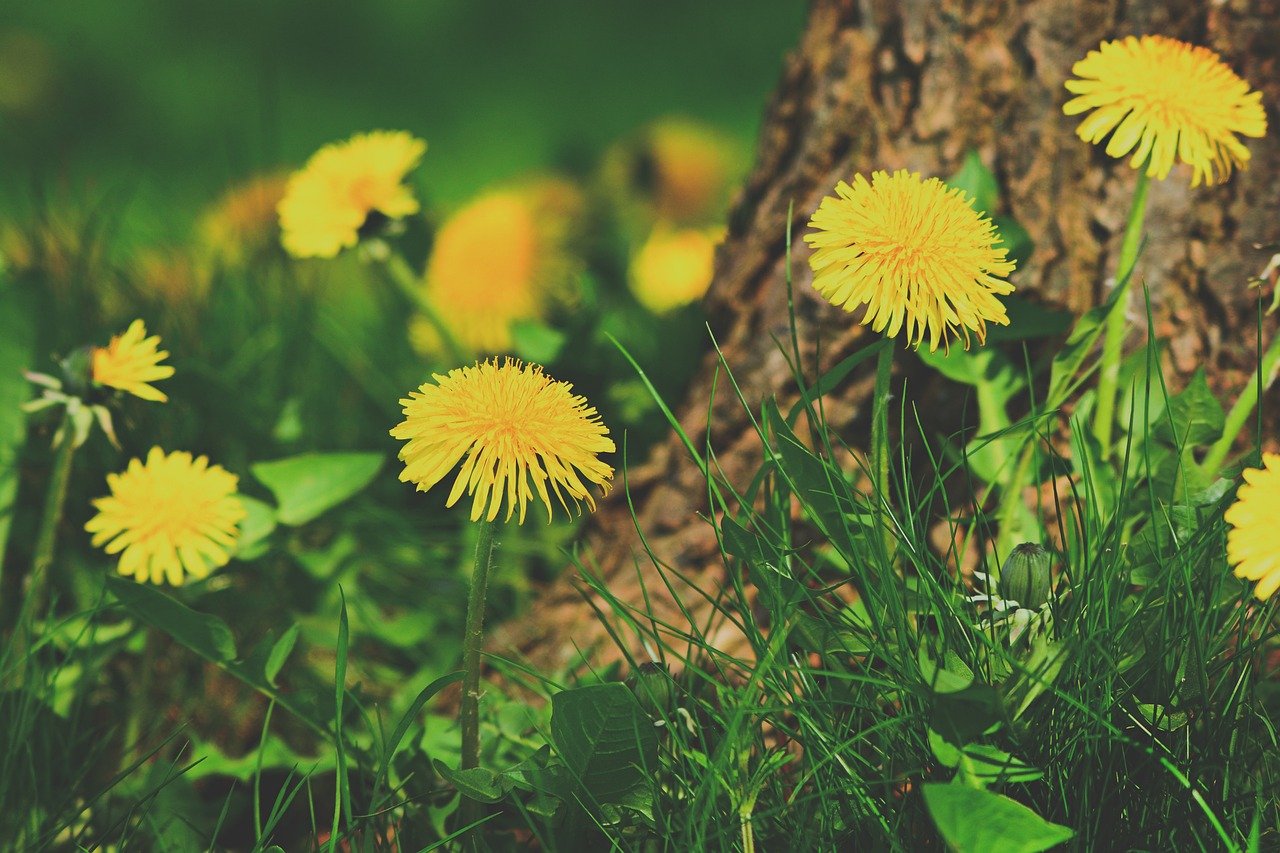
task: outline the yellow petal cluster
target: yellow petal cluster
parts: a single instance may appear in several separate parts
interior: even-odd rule
[[[164,402],[168,397],[149,383],[171,377],[174,373],[174,367],[160,363],[170,354],[159,349],[160,336],[147,336],[144,321],[137,318],[124,333],[113,337],[107,347],[96,347],[92,353],[92,379],[97,384],[121,390],[146,400]]]
[[[658,225],[631,261],[630,284],[633,295],[650,312],[660,315],[698,300],[704,296],[713,278],[715,249],[722,235],[722,230],[675,229],[665,225]]]
[[[239,265],[274,243],[278,239],[279,227],[278,207],[285,194],[289,178],[286,174],[271,173],[255,177],[231,187],[201,214],[196,228],[202,245],[216,261],[226,265]]]
[[[111,495],[92,501],[98,512],[86,525],[95,546],[103,547],[108,554],[120,554],[119,573],[146,582],[180,585],[189,577],[200,579],[227,563],[239,537],[238,525],[247,513],[236,494],[238,478],[218,465],[210,465],[206,457],[180,451],[167,454],[157,446],[150,449],[145,463],[135,457],[123,473],[107,475]]]
[[[1192,166],[1192,185],[1216,183],[1229,177],[1233,167],[1245,167],[1250,153],[1236,136],[1263,137],[1267,128],[1260,92],[1254,91],[1212,51],[1163,36],[1150,35],[1105,42],[1073,66],[1075,77],[1064,84],[1075,96],[1062,107],[1068,116],[1092,111],[1078,126],[1077,135],[1095,145],[1111,134],[1105,150],[1111,157],[1122,158],[1132,153],[1131,166],[1145,169],[1148,176],[1163,180],[1178,160]]]
[[[1264,601],[1271,597],[1280,586],[1280,539],[1277,535],[1277,521],[1280,517],[1280,454],[1264,452],[1262,469],[1246,469],[1241,473],[1245,483],[1238,489],[1236,502],[1226,511],[1224,518],[1230,527],[1227,540],[1227,555],[1237,577],[1257,582],[1254,592],[1257,598]]]
[[[420,204],[404,181],[425,154],[426,143],[403,131],[377,131],[358,135],[347,141],[326,146],[312,156],[305,167],[291,176],[278,207],[283,246],[292,256],[331,258],[358,242],[360,231],[374,213],[392,220],[415,214]]]
[[[553,305],[570,298],[576,267],[568,246],[585,202],[578,188],[563,180],[545,179],[524,186],[487,192],[453,214],[438,231],[424,277],[426,295],[456,340],[470,352],[489,354],[510,351],[512,344],[511,325],[521,320],[545,319]],[[410,328],[415,347],[426,354],[440,351],[439,337],[431,323],[419,317]]]
[[[452,506],[465,494],[472,497],[471,520],[496,519],[505,500],[507,520],[518,510],[519,523],[523,523],[528,503],[536,496],[547,508],[549,522],[553,514],[552,493],[567,514],[584,502],[593,510],[595,505],[588,482],[608,490],[614,471],[598,457],[616,449],[597,413],[583,397],[572,394],[572,385],[549,378],[539,366],[508,359],[501,363],[492,360],[438,374],[401,401],[405,420],[390,431],[393,437],[407,442],[398,454],[405,466],[399,478],[425,492],[443,479],[461,462],[445,505]]]
[[[918,347],[927,334],[931,351],[959,332],[968,348],[970,331],[984,343],[987,322],[1008,325],[1007,312],[997,296],[1010,293],[1015,288],[1002,278],[1015,270],[1006,249],[996,247],[998,235],[992,222],[975,211],[969,198],[960,190],[948,187],[935,177],[924,181],[919,174],[900,170],[891,174],[875,171],[869,181],[859,173],[851,184],[839,182],[835,196],[824,198],[809,223],[813,231],[804,238],[814,250],[809,260],[814,273],[813,285],[829,302],[850,312],[863,305],[867,306],[861,322],[892,338],[905,328],[909,345]]]

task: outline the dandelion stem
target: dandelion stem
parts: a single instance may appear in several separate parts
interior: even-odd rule
[[[488,580],[495,548],[495,522],[485,521],[481,523],[476,545],[474,570],[471,579],[467,607],[463,648],[463,682],[460,712],[460,724],[462,741],[461,770],[479,767],[479,709],[481,656],[484,615]],[[462,803],[462,825],[469,825],[477,819],[477,802],[464,797]]]
[[[895,541],[891,519],[892,504],[890,492],[888,435],[888,406],[891,388],[891,377],[894,348],[891,343],[882,347],[877,356],[877,369],[873,400],[871,441],[873,488],[876,498],[877,511],[881,518],[886,556],[892,558]]]
[[[386,277],[396,288],[432,326],[436,331],[447,354],[454,366],[460,366],[468,363],[472,360],[469,353],[462,347],[443,320],[438,311],[425,292],[418,277],[401,256],[387,249],[375,256]]]
[[[53,562],[57,531],[62,518],[75,444],[74,432],[70,415],[66,413],[56,434],[58,438],[40,527],[30,575],[26,582],[24,604],[33,615],[41,613],[45,604],[49,570]]]
[[[1103,461],[1110,457],[1120,363],[1127,324],[1127,304],[1133,271],[1141,241],[1149,182],[1145,162],[1139,169],[1115,275],[1116,287],[1122,288],[1114,307],[1107,319],[1103,341],[1103,352],[1101,357],[1094,426],[1094,433],[1099,443]]]
[[[1280,368],[1280,335],[1277,335],[1261,358],[1260,369],[1255,370],[1249,382],[1243,389],[1226,417],[1222,436],[1210,447],[1199,469],[1206,479],[1217,478],[1237,437],[1257,405],[1261,394],[1272,385]]]

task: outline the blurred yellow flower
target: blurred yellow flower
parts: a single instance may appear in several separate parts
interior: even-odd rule
[[[187,314],[207,296],[210,280],[208,271],[187,252],[173,249],[148,249],[140,252],[134,260],[133,277],[140,291],[148,295],[160,298],[170,310]]]
[[[1140,168],[1146,163],[1146,175],[1163,180],[1178,159],[1193,168],[1192,186],[1227,179],[1234,166],[1243,168],[1251,155],[1235,134],[1262,138],[1267,128],[1260,92],[1254,91],[1212,51],[1162,36],[1128,37],[1122,40],[1104,42],[1075,64],[1072,72],[1079,78],[1066,81],[1066,88],[1076,96],[1064,104],[1064,114],[1073,115],[1095,110],[1078,125],[1077,135],[1095,145],[1111,134],[1106,153],[1120,159],[1132,152],[1131,166]]]
[[[166,351],[159,350],[160,336],[147,336],[144,322],[137,318],[124,333],[113,337],[107,347],[96,347],[92,353],[92,378],[95,384],[112,387],[149,401],[166,402],[167,396],[149,383],[174,376],[174,367],[160,363],[170,354]]]
[[[1280,453],[1263,453],[1263,469],[1246,469],[1241,473],[1245,483],[1238,489],[1236,502],[1226,511],[1224,518],[1231,527],[1227,540],[1227,555],[1237,577],[1257,582],[1254,592],[1257,599],[1265,601],[1280,587],[1280,540],[1277,536],[1277,521],[1280,517]]]
[[[723,235],[722,228],[709,231],[691,229],[679,230],[659,224],[632,260],[630,272],[631,290],[638,301],[651,312],[660,315],[700,299],[705,295],[713,277],[715,248]]]
[[[198,220],[197,233],[200,244],[220,263],[231,266],[239,265],[266,249],[278,239],[279,227],[278,207],[285,194],[289,176],[283,172],[258,176],[231,187],[202,213]]]
[[[570,299],[576,266],[568,246],[584,204],[580,191],[564,180],[545,179],[522,187],[486,192],[451,216],[439,229],[425,273],[425,293],[457,341],[469,351],[483,354],[507,352],[512,346],[511,325],[518,320],[544,319],[553,305]],[[440,352],[439,334],[427,320],[419,317],[411,323],[411,338],[416,348],[427,355]]]
[[[107,554],[120,554],[119,573],[144,581],[181,585],[188,576],[199,580],[228,562],[240,535],[237,525],[247,514],[236,493],[238,478],[218,465],[210,465],[206,457],[179,451],[167,455],[158,447],[151,448],[145,463],[133,458],[124,473],[107,475],[111,495],[93,500],[97,513],[86,525],[95,546],[103,547]]]
[[[905,326],[909,345],[918,347],[928,332],[930,351],[959,331],[968,347],[970,330],[984,343],[987,321],[1007,326],[1007,312],[997,296],[1013,292],[1013,286],[999,277],[1010,275],[1016,265],[1006,259],[1007,249],[995,248],[998,236],[992,222],[975,211],[970,200],[961,190],[950,188],[936,178],[922,180],[919,174],[900,170],[892,174],[877,170],[869,181],[859,173],[852,184],[838,183],[835,197],[824,198],[808,224],[816,231],[804,237],[814,250],[809,261],[814,271],[814,287],[831,303],[851,312],[864,303],[867,307],[861,322],[892,338]]]
[[[667,117],[654,122],[636,136],[613,146],[604,156],[601,173],[605,189],[622,208],[639,203],[642,209],[635,212],[643,219],[661,219],[684,225],[704,224],[719,217],[728,193],[730,174],[736,166],[730,145],[710,128],[697,122],[677,117]]]
[[[328,145],[314,154],[304,168],[291,176],[278,207],[283,245],[295,257],[335,257],[343,248],[353,247],[372,215],[394,220],[415,214],[420,205],[404,181],[425,153],[426,143],[405,132],[377,131],[358,135],[344,142]]]
[[[508,521],[518,507],[520,524],[524,521],[528,504],[535,495],[547,508],[549,522],[552,516],[551,492],[569,514],[568,500],[577,509],[582,501],[592,510],[596,506],[584,480],[599,485],[607,493],[614,470],[597,457],[616,450],[607,429],[584,397],[573,395],[571,384],[553,380],[538,366],[507,358],[501,365],[494,359],[438,375],[402,400],[405,420],[390,431],[393,437],[407,442],[398,456],[406,464],[399,479],[415,483],[419,492],[430,489],[462,462],[445,505],[452,506],[465,493],[472,496],[471,520],[496,519],[505,497]]]

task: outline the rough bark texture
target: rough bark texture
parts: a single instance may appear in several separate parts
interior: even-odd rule
[[[811,376],[817,361],[813,342],[821,338],[821,367],[827,367],[866,341],[863,328],[821,300],[811,288],[803,226],[823,196],[854,172],[905,167],[929,175],[951,175],[971,147],[994,169],[1003,188],[1005,209],[1029,230],[1037,248],[1013,280],[1019,289],[1078,312],[1097,303],[1113,270],[1134,177],[1126,161],[1116,161],[1073,135],[1077,120],[1061,114],[1072,64],[1105,38],[1156,32],[1211,47],[1257,89],[1273,122],[1280,99],[1280,1],[1187,2],[1183,0],[1008,0],[868,2],[815,0],[803,39],[788,60],[763,124],[755,168],[736,202],[707,303],[713,328],[747,401],[794,398],[791,376],[773,337],[790,346],[784,263],[787,210],[794,203],[792,252],[801,350]],[[1280,235],[1280,134],[1273,128],[1268,139],[1249,141],[1252,164],[1221,187],[1189,189],[1189,173],[1181,168],[1151,188],[1145,250],[1136,273],[1150,286],[1160,335],[1169,339],[1168,369],[1181,378],[1206,365],[1217,388],[1232,394],[1245,382],[1255,358],[1255,298],[1246,281],[1263,269]],[[659,560],[685,575],[695,587],[714,594],[724,575],[712,530],[697,514],[706,512],[705,482],[674,436],[629,474],[630,495],[647,541]],[[584,601],[581,578],[572,569],[545,590],[529,613],[495,633],[491,647],[554,671],[583,649],[608,657],[612,644]],[[620,599],[640,606],[642,576],[657,618],[686,624],[643,549],[620,488],[592,518],[585,550],[588,562]],[[755,472],[761,453],[744,411],[722,381],[711,413],[710,437],[724,475],[741,486]],[[871,365],[828,401],[828,420],[853,446],[866,446]],[[707,435],[707,405],[718,360],[711,350],[678,415],[691,437]],[[694,590],[676,590],[687,606],[704,615],[703,596]]]

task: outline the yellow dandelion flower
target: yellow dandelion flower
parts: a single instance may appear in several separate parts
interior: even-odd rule
[[[512,348],[511,325],[519,320],[544,319],[554,305],[571,299],[576,265],[567,245],[574,233],[584,204],[581,194],[571,183],[547,178],[524,187],[486,192],[451,216],[439,229],[425,273],[424,285],[428,298],[458,342],[469,351],[485,354],[507,352]],[[440,349],[439,335],[429,322],[419,317],[411,324],[411,338],[421,353],[437,353]]]
[[[1265,601],[1280,587],[1280,544],[1276,536],[1276,521],[1280,516],[1280,454],[1264,453],[1262,469],[1247,469],[1242,472],[1244,484],[1238,489],[1236,502],[1226,511],[1224,518],[1231,527],[1227,540],[1227,555],[1237,577],[1257,582],[1254,592],[1258,599]]]
[[[723,234],[723,229],[708,231],[690,229],[676,230],[661,224],[653,232],[631,261],[630,284],[633,295],[650,312],[660,315],[698,300],[704,296],[713,278],[715,249]]]
[[[378,131],[354,136],[349,140],[324,147],[313,155],[304,168],[291,176],[278,207],[283,246],[295,257],[335,257],[343,248],[353,247],[372,215],[392,220],[415,214],[420,204],[404,181],[425,153],[426,143],[405,132]]]
[[[140,290],[163,301],[169,309],[187,315],[193,307],[203,302],[208,293],[210,278],[207,270],[185,251],[173,249],[148,249],[139,253],[133,263],[133,276]]]
[[[1212,51],[1163,36],[1128,37],[1122,40],[1104,42],[1074,65],[1073,72],[1079,78],[1066,81],[1066,88],[1076,96],[1063,105],[1064,114],[1073,115],[1095,110],[1078,125],[1077,135],[1095,145],[1111,134],[1105,150],[1111,157],[1122,158],[1132,152],[1131,166],[1140,168],[1146,163],[1146,175],[1163,180],[1178,159],[1193,168],[1192,186],[1227,179],[1234,166],[1244,168],[1250,153],[1236,136],[1263,137],[1267,128],[1260,92],[1254,91]]]
[[[261,252],[274,243],[278,237],[279,227],[278,207],[285,194],[289,176],[283,173],[273,173],[252,178],[245,182],[231,187],[202,213],[197,222],[197,234],[202,247],[221,263],[234,266]]]
[[[729,160],[728,146],[709,129],[699,124],[685,120],[670,118],[653,124],[648,133],[648,147],[656,212],[661,217],[682,221],[707,220],[724,200],[728,186]]]
[[[861,322],[892,338],[905,326],[909,345],[918,347],[928,332],[931,352],[958,330],[968,347],[970,330],[984,343],[986,322],[1008,325],[1007,312],[997,296],[1013,292],[1013,286],[1000,278],[1013,272],[1015,265],[1006,259],[1007,249],[995,248],[998,236],[992,222],[975,211],[970,200],[961,190],[950,188],[936,178],[922,180],[919,174],[900,170],[891,175],[882,171],[873,172],[870,183],[859,173],[851,186],[840,181],[834,197],[825,197],[808,224],[816,231],[804,237],[814,250],[809,261],[814,271],[814,287],[831,303],[851,312],[861,305],[867,306]]]
[[[520,524],[524,521],[528,504],[535,495],[547,508],[549,522],[552,516],[551,492],[568,514],[570,500],[576,510],[584,501],[591,510],[596,506],[584,480],[608,490],[614,470],[597,457],[616,450],[595,409],[581,396],[572,395],[572,385],[551,379],[539,366],[508,358],[501,365],[494,359],[438,375],[402,400],[405,420],[390,431],[393,437],[407,442],[398,456],[406,464],[399,479],[415,483],[419,492],[430,489],[462,462],[445,505],[452,506],[465,493],[472,496],[471,520],[496,519],[505,496],[508,521],[518,507]]]
[[[92,379],[96,384],[115,388],[146,400],[161,402],[167,401],[167,396],[149,383],[171,377],[175,372],[172,366],[159,363],[169,355],[168,351],[159,350],[160,336],[147,336],[144,321],[137,318],[124,333],[113,337],[107,347],[96,347],[92,353]]]
[[[98,512],[86,525],[95,546],[103,547],[107,554],[120,554],[119,573],[144,581],[181,585],[187,576],[200,579],[227,563],[239,537],[238,523],[247,515],[236,493],[238,478],[218,465],[210,465],[207,458],[180,451],[167,454],[158,447],[150,449],[145,463],[134,458],[123,473],[107,475],[111,495],[92,501]]]

